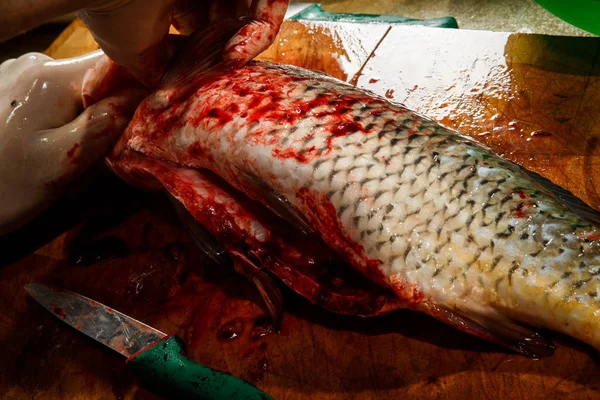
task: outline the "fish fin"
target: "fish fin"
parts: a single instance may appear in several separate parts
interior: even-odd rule
[[[230,251],[234,259],[234,265],[236,272],[248,278],[254,284],[262,298],[275,327],[278,328],[283,309],[283,297],[279,288],[273,279],[265,271],[255,264],[245,255],[237,251]]]
[[[217,264],[224,264],[229,261],[227,253],[217,242],[214,238],[199,222],[195,220],[192,214],[174,197],[169,193],[167,193],[168,197],[175,209],[181,222],[186,228],[195,245],[206,255]]]
[[[594,209],[573,194],[569,191],[557,185],[548,179],[532,171],[522,168],[523,172],[553,196],[563,202],[569,210],[591,223],[600,226],[600,211]]]
[[[238,61],[223,61],[222,54],[226,44],[247,22],[243,19],[224,19],[215,24],[211,24],[207,28],[194,32],[176,52],[170,61],[161,80],[160,89],[167,93],[167,103],[170,104],[188,96],[195,91],[204,83],[218,75],[226,72],[241,65]]]
[[[538,333],[517,323],[511,319],[498,313],[493,313],[489,315],[484,315],[465,311],[458,309],[450,309],[446,307],[437,305],[428,305],[425,310],[429,315],[458,329],[515,351],[526,357],[533,358],[538,358],[550,356],[554,353],[555,347],[551,341],[543,337]]]
[[[254,175],[245,171],[238,169],[242,175],[245,181],[255,193],[258,196],[264,200],[266,206],[275,214],[292,225],[303,233],[317,236],[316,233],[292,204],[281,194],[272,188]]]

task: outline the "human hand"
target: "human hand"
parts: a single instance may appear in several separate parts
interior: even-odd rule
[[[0,65],[0,121],[4,121],[0,128],[0,234],[6,233],[17,228],[37,215],[59,196],[65,185],[99,159],[104,156],[109,147],[124,130],[132,114],[146,92],[133,80],[124,82],[122,73],[115,73],[117,68],[99,51],[87,55],[65,60],[54,60],[42,54],[32,53],[6,61]],[[83,111],[84,105],[89,106]]]
[[[229,18],[246,18],[247,22],[229,41],[223,52],[224,61],[234,60],[244,64],[265,50],[273,41],[283,20],[289,0],[97,0],[94,6],[78,11],[78,15],[86,24],[105,53],[117,63],[124,66],[137,78],[149,87],[154,87],[158,84],[167,63],[175,49],[167,34],[172,23],[180,33],[186,36],[199,29],[205,28],[209,23]]]

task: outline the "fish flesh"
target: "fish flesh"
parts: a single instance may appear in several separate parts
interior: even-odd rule
[[[473,140],[403,106],[320,73],[292,66],[255,60],[241,67],[219,63],[218,43],[225,43],[236,27],[223,25],[191,39],[174,60],[160,88],[141,103],[128,128],[107,159],[112,169],[127,182],[147,189],[168,191],[234,260],[237,270],[252,279],[268,301],[272,275],[278,278],[291,289],[331,311],[364,316],[378,315],[402,308],[421,311],[455,327],[536,358],[553,353],[553,344],[535,331],[540,328],[556,329],[600,349],[600,234],[598,213],[563,189],[501,157]]]

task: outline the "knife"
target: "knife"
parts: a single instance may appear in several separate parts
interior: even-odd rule
[[[185,355],[185,344],[176,335],[168,335],[113,309],[81,295],[58,288],[36,283],[31,283],[25,287],[26,291],[45,308],[63,321],[81,332],[127,357],[127,364],[131,371],[144,382],[145,386],[163,396],[176,399],[202,399],[207,400],[236,399],[251,400],[249,399],[273,400],[270,396],[249,383],[222,372],[217,371],[189,360]]]

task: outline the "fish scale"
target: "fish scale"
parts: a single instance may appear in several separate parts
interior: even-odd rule
[[[600,347],[600,311],[598,293],[600,267],[599,229],[570,210],[530,174],[471,140],[397,104],[318,73],[266,62],[253,62],[243,67],[222,73],[184,99],[170,105],[168,99],[177,89],[159,90],[142,104],[112,155],[112,165],[122,177],[129,173],[125,153],[132,152],[187,168],[211,170],[235,188],[267,206],[265,199],[248,181],[244,174],[251,174],[285,198],[330,247],[371,280],[392,288],[407,307],[423,311],[458,327],[492,339],[501,325],[514,332],[513,321],[555,329]]]

